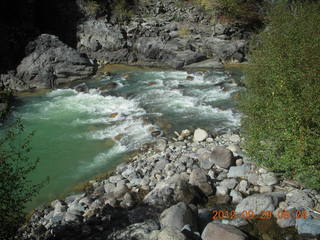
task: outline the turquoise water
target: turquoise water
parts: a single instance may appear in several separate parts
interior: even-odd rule
[[[17,116],[21,117],[27,130],[36,132],[32,140],[32,157],[40,157],[40,162],[37,168],[32,174],[31,178],[37,183],[49,176],[51,181],[44,187],[39,196],[35,198],[30,207],[34,207],[40,204],[60,197],[71,190],[75,185],[111,168],[121,161],[128,153],[137,149],[143,144],[155,140],[151,135],[152,131],[161,128],[166,133],[187,128],[203,127],[211,132],[223,132],[229,129],[238,129],[240,122],[240,115],[233,110],[234,104],[231,95],[240,89],[231,80],[241,77],[240,73],[213,72],[204,74],[200,72],[191,74],[183,71],[157,70],[142,71],[138,70],[119,70],[111,76],[101,76],[86,83],[92,89],[87,93],[80,93],[70,89],[55,90],[39,96],[20,97],[21,103],[15,109],[13,118]],[[117,87],[113,89],[101,91],[97,89],[111,82],[116,83]],[[193,81],[186,80],[187,76],[193,76]]]

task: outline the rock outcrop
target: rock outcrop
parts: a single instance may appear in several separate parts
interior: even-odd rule
[[[63,43],[55,36],[46,34],[43,34],[34,41],[29,43],[26,49],[27,56],[21,62],[17,68],[17,74],[11,78],[4,79],[3,84],[4,86],[13,90],[26,90],[36,88],[55,88],[62,84],[85,79],[94,74],[95,70],[94,63],[86,57],[81,55],[75,50]]]

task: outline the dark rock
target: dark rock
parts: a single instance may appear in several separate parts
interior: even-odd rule
[[[197,229],[197,221],[195,213],[183,202],[179,202],[181,203],[176,204],[165,210],[164,210],[160,216],[160,221],[162,229],[163,228],[170,227],[175,228],[178,230],[180,230],[187,224],[191,225],[194,229]]]
[[[42,34],[34,41],[28,44],[27,48],[29,53],[28,57],[25,57],[17,68],[17,72],[16,77],[24,83],[24,89],[37,88],[54,88],[64,83],[68,83],[73,81],[85,79],[94,74],[95,68],[88,58],[82,56],[75,50],[61,42],[56,36],[46,34]],[[22,89],[14,89],[18,91]]]
[[[84,92],[85,93],[89,92],[89,87],[85,84],[87,83],[82,83],[77,85],[73,88],[77,91],[80,92]]]
[[[220,146],[219,146],[214,149],[214,150],[211,157],[214,163],[218,166],[226,169],[235,164],[235,163],[232,152],[224,147]]]
[[[203,232],[201,236],[203,240],[213,240],[217,239],[232,240],[243,240],[248,239],[247,235],[235,227],[233,226],[219,223],[215,223],[211,222],[206,227]]]

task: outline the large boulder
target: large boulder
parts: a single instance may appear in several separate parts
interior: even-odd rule
[[[204,170],[203,170],[199,168],[195,168],[191,173],[189,180],[189,182],[191,185],[199,187],[205,194],[209,195],[213,193],[213,190],[211,184],[208,183],[208,178]]]
[[[276,196],[263,194],[256,194],[249,196],[244,199],[237,205],[236,210],[235,210],[237,214],[245,214],[250,211],[251,211],[256,215],[258,215],[262,213],[262,211],[266,212],[267,211],[273,212],[276,208],[278,204],[278,199]]]
[[[156,221],[152,220],[147,220],[147,221],[140,223],[136,223],[129,226],[124,229],[117,231],[116,231],[109,235],[106,239],[111,240],[116,240],[133,239],[146,240],[150,240],[151,236],[152,236],[154,231],[155,233],[159,228],[159,226]]]
[[[146,195],[144,199],[144,202],[150,205],[161,207],[167,207],[172,205],[178,202],[182,201],[188,204],[192,202],[197,196],[196,192],[188,183],[186,179],[179,175],[175,175],[170,178],[164,181],[160,181],[153,190]]]
[[[81,24],[78,28],[79,29],[77,35],[79,39],[78,45],[78,49],[82,52],[88,54],[90,57],[107,62],[118,63],[122,63],[126,62],[128,58],[127,41],[125,36],[124,29],[118,26],[119,25],[114,26],[104,20],[88,20]]]
[[[168,227],[172,227],[178,229],[176,230],[181,230],[184,226],[188,224],[194,227],[194,229],[197,229],[197,221],[195,213],[192,210],[186,203],[182,202],[178,203],[165,210],[161,213],[160,218],[160,223],[162,228]]]
[[[68,83],[73,81],[85,79],[95,73],[95,65],[86,57],[81,55],[74,49],[73,49],[62,42],[55,36],[47,34],[42,34],[34,41],[29,43],[26,48],[27,57],[25,57],[17,68],[17,72],[16,77],[20,79],[23,84],[23,89],[38,88],[54,88],[64,83]],[[21,86],[20,88],[15,90],[21,90]]]
[[[235,227],[230,225],[219,223],[210,222],[205,228],[201,236],[203,240],[221,240],[219,239],[228,240],[243,240],[248,239],[247,235]]]
[[[217,146],[212,153],[212,158],[214,163],[218,166],[226,169],[235,164],[234,158],[233,157],[233,153],[228,149],[222,146]]]

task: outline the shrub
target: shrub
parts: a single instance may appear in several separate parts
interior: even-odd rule
[[[100,8],[100,4],[97,2],[93,0],[89,0],[85,2],[85,10],[86,14],[88,14],[90,16],[96,16]]]
[[[194,0],[195,3],[200,5],[208,12],[220,19],[224,19],[224,21],[236,21],[247,24],[261,24],[263,17],[262,11],[262,7],[266,2],[263,0],[204,0]]]
[[[18,122],[5,133],[0,140],[0,239],[13,239],[17,230],[25,220],[25,212],[24,212],[26,203],[38,192],[43,183],[39,184],[32,184],[30,180],[27,179],[28,174],[36,167],[38,160],[32,160],[28,157],[28,153],[30,150],[30,135],[25,138],[23,136],[24,128],[20,121],[16,121]]]
[[[131,9],[130,8],[130,4],[125,0],[117,0],[113,8],[112,12],[117,18],[120,23],[124,23],[130,20],[130,18],[134,15],[134,11]]]
[[[257,162],[273,170],[283,170],[286,175],[297,179],[312,187],[319,187],[320,179],[320,66],[320,17],[319,13],[320,3],[305,2],[292,4],[280,3],[274,6],[268,16],[269,25],[259,36],[259,44],[255,47],[250,56],[251,66],[246,73],[246,81],[247,90],[242,95],[240,101],[240,107],[245,115],[242,124],[243,133],[246,139],[245,146],[249,155]]]
[[[184,25],[185,26],[181,26],[178,30],[177,32],[180,37],[185,38],[190,37],[190,33],[191,35],[189,27]]]

